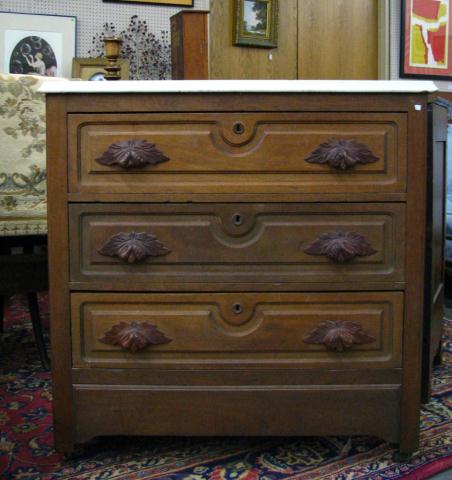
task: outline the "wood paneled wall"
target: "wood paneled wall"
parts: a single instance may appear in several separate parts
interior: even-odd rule
[[[280,17],[278,40],[278,48],[269,50],[260,48],[240,47],[234,46],[232,36],[233,0],[210,0],[210,79],[256,79],[260,78],[277,79],[297,79],[297,22],[298,0],[280,0],[279,5],[279,19]]]
[[[278,48],[271,50],[233,46],[232,31],[233,0],[210,0],[210,79],[251,79],[260,78],[281,79],[378,79],[378,8],[379,0],[279,0],[279,25]]]
[[[306,79],[378,79],[378,0],[299,0],[298,19],[298,77]]]

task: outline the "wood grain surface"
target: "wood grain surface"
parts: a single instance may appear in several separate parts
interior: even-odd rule
[[[122,193],[213,193],[228,192],[245,193],[330,192],[334,193],[395,192],[403,193],[406,189],[406,118],[404,114],[349,113],[278,113],[217,113],[115,115],[114,120],[108,115],[69,115],[69,171],[71,192]],[[155,148],[165,161],[134,168],[123,168],[119,165],[107,165],[101,160],[114,145],[144,141]],[[341,141],[361,146],[361,151],[357,150],[356,166],[345,170],[335,168],[328,163],[315,163],[308,160],[319,147],[332,140]],[[368,150],[376,159],[370,163],[359,162],[359,155],[363,156],[363,150]],[[331,156],[350,155],[346,150],[342,153],[327,151]],[[243,129],[236,134],[238,126]]]
[[[426,247],[430,249],[434,292],[441,287],[441,208],[433,208],[427,224],[427,184],[435,185],[433,201],[438,203],[444,172],[440,165],[431,171],[427,149],[431,137],[436,140],[435,159],[444,153],[444,117],[438,114],[436,134],[427,130],[428,95],[420,94],[81,94],[48,96],[49,244],[56,447],[60,451],[72,451],[76,443],[101,435],[376,435],[398,444],[401,454],[418,449],[420,408]],[[161,151],[166,161],[127,169],[97,161],[114,143],[144,139]],[[131,352],[101,340],[121,322],[149,323],[170,341]],[[366,340],[340,352],[328,350],[329,342],[311,343],[326,322],[358,324]],[[136,238],[150,242],[143,257],[135,244]],[[341,137],[350,148],[346,153],[335,150]],[[319,244],[327,238],[336,239],[325,253]],[[331,165],[321,162],[326,149],[334,158]],[[431,225],[433,247],[427,247],[427,225]],[[129,330],[139,336],[139,327]]]
[[[249,47],[239,47],[233,45],[233,0],[215,0],[210,3],[210,32],[209,36],[210,56],[210,79],[257,79],[261,78],[276,79],[297,79],[297,17],[298,7],[297,0],[283,0],[279,2],[279,16],[281,20],[278,37],[278,48],[269,50],[261,48]]]
[[[220,1],[216,0],[211,2],[210,34],[210,79],[255,79],[260,78],[281,79],[378,79],[379,44],[378,33],[379,8],[378,0],[279,0],[279,25],[278,48],[270,50],[248,47],[238,47],[233,45],[232,36],[232,22],[233,0]]]
[[[113,294],[72,294],[72,341],[74,367],[149,368],[174,368],[196,364],[201,368],[271,368],[297,365],[301,368],[333,367],[338,369],[357,368],[398,368],[401,363],[401,327],[403,319],[403,294],[397,292],[373,293],[285,294],[257,293],[173,294],[121,295]],[[359,323],[365,332],[374,337],[372,342],[355,346],[347,351],[331,353],[324,345],[309,344],[305,341],[310,333],[323,322],[337,320]],[[151,324],[172,341],[133,353],[101,341],[107,331],[121,322],[129,325],[134,322]]]
[[[351,79],[362,80],[378,78],[378,0],[298,0],[298,78],[305,79]]]
[[[70,206],[71,282],[118,282],[119,289],[148,288],[160,284],[182,283],[237,284],[251,282],[265,288],[277,282],[315,284],[322,289],[324,283],[355,284],[355,289],[361,287],[363,282],[404,282],[404,205],[400,204],[266,204],[144,205],[105,204],[101,205],[79,204]],[[372,255],[358,256],[343,263],[336,262],[323,255],[311,255],[305,250],[327,232],[356,232],[364,236],[375,251]],[[162,255],[150,256],[140,262],[130,263],[116,256],[106,256],[100,251],[113,235],[130,232],[143,233],[154,236],[167,251]]]

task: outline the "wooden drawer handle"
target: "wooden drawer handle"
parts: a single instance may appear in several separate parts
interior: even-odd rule
[[[336,320],[338,321],[328,321],[321,323],[308,335],[303,340],[304,342],[310,344],[323,344],[327,350],[339,352],[351,349],[355,345],[366,344],[374,342],[376,338],[364,331],[362,327],[359,323],[348,321]]]
[[[339,231],[337,232],[329,232],[321,235],[310,245],[303,251],[311,256],[318,256],[322,255],[336,263],[344,263],[350,261],[358,256],[363,257],[372,255],[377,252],[362,235],[356,232],[345,232]]]
[[[143,232],[139,233],[133,232],[125,233],[121,232],[112,236],[98,252],[104,256],[117,257],[124,261],[132,264],[137,263],[149,257],[164,256],[171,252],[156,236]]]
[[[134,353],[141,351],[151,346],[169,343],[173,339],[168,338],[165,334],[159,331],[157,327],[146,322],[133,322],[129,323],[121,322],[111,327],[99,341],[109,345],[119,346],[124,350]]]
[[[148,165],[155,165],[169,160],[169,158],[156,148],[154,144],[150,143],[145,140],[129,140],[112,144],[108,148],[97,161],[103,165],[112,166],[116,165],[124,169],[130,169],[144,167]]]
[[[358,164],[364,164],[376,162],[379,158],[373,154],[371,150],[365,145],[354,140],[342,140],[333,138],[322,144],[309,155],[305,160],[311,163],[326,164],[335,169],[342,170],[346,170],[354,167]]]

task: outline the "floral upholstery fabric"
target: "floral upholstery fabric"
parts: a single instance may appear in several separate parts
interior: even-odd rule
[[[65,81],[60,79],[27,75],[0,74],[0,236],[9,236],[33,234],[45,234],[47,230],[46,209],[46,136],[45,113],[45,95],[36,91],[44,81]]]

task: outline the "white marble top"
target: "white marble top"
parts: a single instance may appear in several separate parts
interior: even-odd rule
[[[368,81],[304,80],[183,80],[161,81],[88,81],[75,80],[64,82],[50,82],[43,84],[39,91],[46,93],[187,93],[193,93],[264,92],[294,92],[368,93],[409,93],[434,92],[438,90],[432,81]]]

